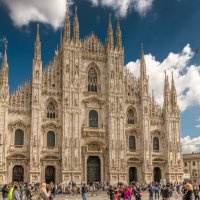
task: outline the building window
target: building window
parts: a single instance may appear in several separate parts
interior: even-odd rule
[[[24,131],[20,129],[17,129],[15,132],[15,145],[18,146],[23,146],[24,144]]]
[[[159,151],[159,139],[156,137],[154,137],[153,140],[153,150],[155,151]]]
[[[91,67],[88,72],[88,91],[91,92],[97,92],[97,73],[94,67]]]
[[[49,102],[47,106],[47,118],[54,118],[52,119],[57,118],[57,105],[56,101],[53,100],[49,101]]]
[[[135,151],[136,150],[136,146],[135,137],[134,136],[130,136],[129,139],[129,150],[131,151]]]
[[[185,167],[187,167],[187,162],[184,163]]]
[[[193,166],[197,165],[196,164],[194,160],[193,162]]]
[[[97,111],[93,110],[92,109],[89,113],[89,127],[96,128],[98,128],[98,115]]]
[[[47,147],[51,147],[49,148],[54,147],[55,147],[55,133],[51,131],[50,130],[47,134]]]
[[[132,109],[129,109],[127,113],[127,120],[128,124],[135,124],[136,122],[136,111]]]

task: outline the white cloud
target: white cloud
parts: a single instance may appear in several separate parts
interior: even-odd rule
[[[129,9],[133,8],[142,16],[144,16],[151,8],[154,0],[88,0],[95,6],[99,6],[97,5],[109,7],[113,9],[116,13],[123,17],[126,16],[127,13]]]
[[[188,153],[192,153],[192,152],[196,153],[200,152],[200,137],[194,138],[189,137],[191,136],[187,136],[181,139],[182,146],[182,149],[183,153],[188,154]]]
[[[175,83],[177,91],[178,101],[179,106],[181,111],[186,110],[189,106],[194,105],[200,105],[200,92],[199,88],[200,82],[200,66],[192,65],[190,63],[191,59],[193,58],[194,54],[189,44],[187,44],[180,53],[171,53],[161,62],[156,60],[156,58],[151,54],[145,55],[145,57],[147,68],[147,73],[149,76],[150,91],[153,89],[155,92],[155,97],[158,103],[162,106],[163,102],[163,98],[164,76],[164,71],[166,70],[169,77],[170,82],[171,80],[171,72],[173,71],[174,75]],[[140,65],[139,60],[129,62],[126,66],[131,72],[135,74],[136,77],[139,77],[139,73]]]
[[[9,11],[9,14],[13,22],[17,27],[21,27],[25,25],[27,25],[31,22],[40,22],[51,25],[55,30],[61,26],[65,17],[66,5],[67,0],[16,0],[2,0],[4,4],[5,4]]]
[[[198,128],[200,128],[200,117],[196,120],[198,123],[195,127]]]

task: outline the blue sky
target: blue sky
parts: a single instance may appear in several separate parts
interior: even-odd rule
[[[155,89],[155,95],[159,103],[162,104],[162,97],[164,70],[166,69],[170,76],[172,70],[175,71],[175,75],[181,110],[181,131],[182,137],[191,136],[188,140],[193,141],[191,138],[198,138],[200,134],[199,124],[200,112],[200,92],[199,88],[200,80],[200,52],[196,54],[192,51],[200,47],[200,4],[199,0],[101,0],[77,0],[72,2],[68,0],[70,4],[71,20],[73,17],[74,4],[78,6],[78,12],[80,28],[80,35],[82,39],[92,31],[104,42],[106,38],[108,19],[108,13],[112,14],[114,31],[115,30],[117,16],[120,16],[123,41],[123,45],[125,49],[125,65],[137,75],[138,69],[138,60],[140,53],[140,43],[143,42],[148,66],[147,68],[151,81],[151,89]],[[22,83],[31,77],[33,52],[33,48],[35,37],[36,24],[40,22],[40,27],[42,46],[42,54],[43,64],[46,65],[52,60],[56,46],[59,42],[60,35],[60,31],[63,25],[66,0],[42,0],[44,1],[37,0],[33,1],[29,0],[0,0],[0,39],[5,37],[8,41],[8,52],[9,72],[10,90],[13,91]],[[191,146],[191,150],[199,151],[198,147]],[[1,42],[0,52],[3,52],[3,45]]]

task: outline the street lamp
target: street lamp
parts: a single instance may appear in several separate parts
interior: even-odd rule
[[[118,183],[117,183],[119,186],[119,173],[120,169],[118,168],[117,167],[118,177]]]

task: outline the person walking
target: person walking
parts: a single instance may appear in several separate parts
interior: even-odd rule
[[[199,189],[197,185],[194,187],[193,193],[194,191],[194,194],[195,200],[199,200]]]
[[[7,199],[8,200],[12,200],[13,193],[14,189],[12,185],[10,185],[8,194]]]
[[[12,200],[21,200],[20,197],[20,190],[18,185],[16,185],[15,184],[14,189],[12,197]]]
[[[82,186],[82,200],[87,200],[87,187],[85,183],[83,183]]]
[[[7,184],[3,186],[5,187],[2,188],[2,194],[3,200],[7,200],[9,189]]]
[[[50,191],[47,192],[46,183],[42,183],[41,185],[41,189],[40,187],[39,193],[38,200],[49,200],[50,195]]]

